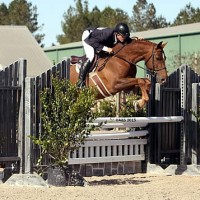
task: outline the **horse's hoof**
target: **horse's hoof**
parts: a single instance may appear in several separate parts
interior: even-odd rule
[[[138,101],[133,101],[134,110],[136,111],[136,112],[140,110],[140,107]]]

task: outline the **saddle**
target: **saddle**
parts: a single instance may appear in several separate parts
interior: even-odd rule
[[[101,94],[105,97],[108,97],[112,95],[104,84],[100,77],[98,76],[97,72],[95,72],[96,70],[100,71],[104,68],[106,63],[110,57],[108,57],[105,53],[103,56],[99,54],[95,54],[93,61],[91,65],[91,67],[88,73],[90,73],[90,75],[90,77],[94,84],[95,86],[96,84],[97,88]],[[79,64],[81,66],[87,59],[86,55],[82,56],[71,56],[71,64],[76,65],[74,64]],[[100,66],[99,64],[99,58],[102,58],[103,60],[103,64],[102,62]],[[89,76],[87,76],[86,80],[87,84],[89,80]],[[93,72],[91,73],[89,72]]]
[[[78,63],[78,64],[82,65],[82,63],[86,62],[88,58],[85,56],[87,55],[79,56],[72,55],[71,58],[71,64],[73,64],[73,65]],[[91,67],[89,72],[93,71],[97,66],[97,62],[99,57],[96,53],[92,62]]]
[[[72,55],[71,58],[71,64],[82,63],[86,61],[87,59],[86,55],[80,56],[76,56]]]

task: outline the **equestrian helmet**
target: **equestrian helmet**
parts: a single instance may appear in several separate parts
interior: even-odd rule
[[[130,33],[128,25],[124,23],[118,23],[115,28],[115,32],[116,32],[126,37],[129,37],[130,35]]]

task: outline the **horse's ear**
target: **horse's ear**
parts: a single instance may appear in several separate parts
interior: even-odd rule
[[[166,46],[167,42],[165,43],[164,44],[162,40],[161,42],[157,44],[157,48],[164,48]]]
[[[166,42],[162,44],[162,48],[164,48],[167,44],[169,42]]]

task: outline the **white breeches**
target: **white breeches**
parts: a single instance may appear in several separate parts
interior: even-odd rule
[[[94,57],[94,48],[93,47],[89,45],[84,41],[89,35],[90,34],[88,30],[85,30],[82,35],[82,41],[85,53],[87,58],[92,62],[92,61]]]

